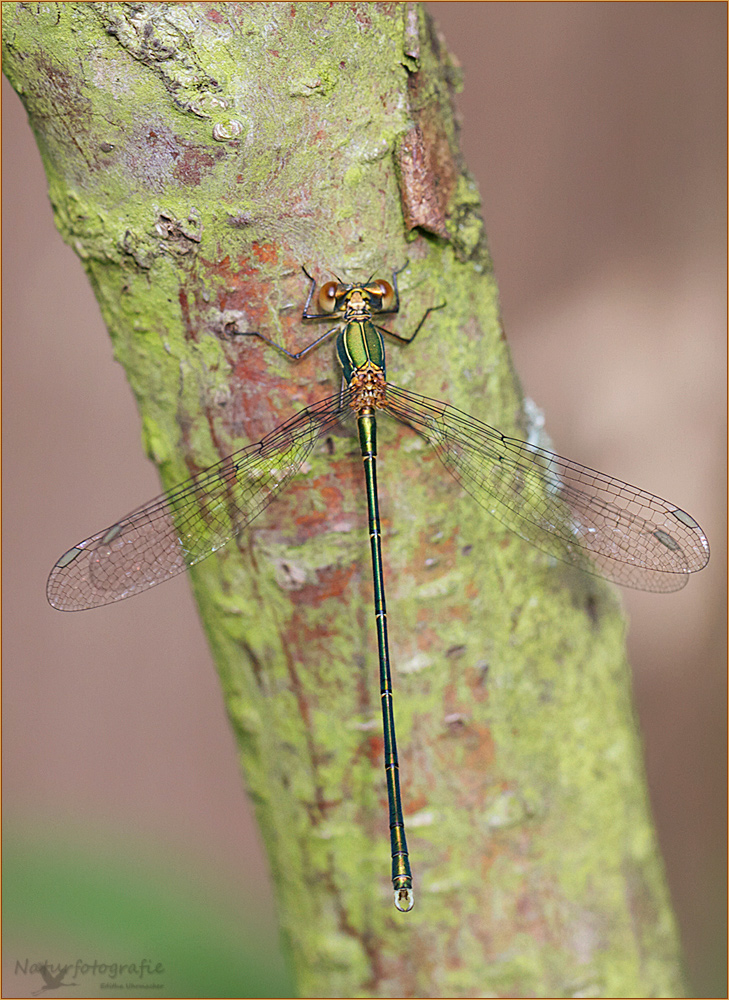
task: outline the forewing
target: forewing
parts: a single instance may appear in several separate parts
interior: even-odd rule
[[[47,596],[51,606],[64,611],[82,610],[124,599],[173,577],[211,554],[247,527],[299,471],[318,438],[347,412],[348,395],[345,391],[307,408],[258,442],[240,450],[136,510],[118,522],[75,545],[60,558],[49,575]]]
[[[526,442],[508,436],[449,405],[388,385],[386,411],[409,425],[430,442],[446,468],[471,496],[483,507],[520,536],[551,555],[624,586],[651,591],[674,591],[685,585],[689,574],[703,568],[709,560],[709,544],[700,526],[689,514],[656,496]]]

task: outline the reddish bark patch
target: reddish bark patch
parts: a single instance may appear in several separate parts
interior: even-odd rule
[[[408,815],[412,815],[425,808],[429,805],[429,800],[423,792],[421,792],[414,795],[408,795],[406,804],[404,802],[404,812]]]
[[[486,679],[487,671],[482,667],[480,668],[466,668],[464,675],[464,679],[475,702],[482,702],[487,700],[489,695]]]
[[[366,742],[366,755],[371,764],[375,766],[382,761],[384,752],[384,736],[372,733],[368,738]]]
[[[278,252],[275,244],[259,244],[255,242],[252,245],[252,252],[261,263],[269,263],[276,264],[278,261]]]
[[[180,140],[181,151],[177,155],[175,159],[175,165],[172,172],[176,180],[188,186],[199,186],[203,175],[208,173],[215,165],[216,161],[222,155],[223,149],[216,155],[211,154],[208,150],[195,147],[187,144]]]
[[[307,584],[290,592],[292,603],[310,606],[317,606],[334,598],[342,599],[348,590],[352,579],[356,571],[356,566],[352,565],[346,567],[336,566],[327,567],[317,570],[317,584]]]
[[[468,769],[484,775],[493,767],[496,754],[493,736],[489,727],[481,724],[468,726],[464,731],[464,741],[466,745],[466,751],[465,762]]]
[[[333,517],[342,513],[343,507],[343,498],[342,491],[337,486],[327,485],[330,481],[327,477],[327,481],[316,479],[305,484],[307,491],[315,490],[325,506],[297,516],[296,524],[304,538],[308,538],[320,533],[321,527],[329,525]],[[295,484],[296,488],[301,484]]]
[[[59,130],[67,133],[73,143],[79,149],[78,137],[85,136],[90,129],[92,118],[92,104],[83,94],[75,76],[66,72],[56,63],[47,59],[47,50],[43,50],[35,57],[39,78],[44,80],[43,95],[58,123]]]

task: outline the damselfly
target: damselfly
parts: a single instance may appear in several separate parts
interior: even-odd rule
[[[301,411],[257,442],[238,451],[68,550],[53,566],[46,593],[51,606],[66,611],[88,609],[132,596],[168,579],[200,561],[245,529],[295,477],[318,440],[348,415],[355,414],[364,467],[373,576],[384,738],[385,770],[389,805],[393,888],[396,908],[405,912],[413,907],[413,890],[401,802],[389,654],[376,473],[376,414],[380,410],[407,425],[431,444],[447,470],[481,506],[522,537],[554,557],[628,587],[656,591],[676,591],[709,561],[709,546],[701,527],[688,513],[655,496],[521,440],[510,437],[451,406],[401,388],[386,380],[383,332],[406,344],[413,341],[432,307],[408,338],[376,325],[372,316],[398,313],[399,305],[396,271],[391,283],[380,278],[362,283],[325,282],[317,292],[313,277],[302,316],[306,320],[336,319],[335,325],[294,355],[257,332],[252,334],[296,361],[337,333],[336,349],[343,372],[343,390]]]

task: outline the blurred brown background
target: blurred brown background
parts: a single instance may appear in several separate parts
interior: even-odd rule
[[[469,167],[478,180],[509,340],[525,390],[546,412],[548,430],[559,452],[669,498],[699,519],[712,543],[712,563],[681,593],[670,595],[623,594],[631,621],[629,645],[654,811],[695,996],[725,993],[726,691],[725,683],[726,7],[725,3],[457,3],[428,4],[465,72],[462,144]],[[276,933],[265,863],[240,779],[220,693],[185,579],[179,578],[135,601],[83,615],[60,615],[45,604],[44,585],[51,564],[69,545],[158,492],[157,474],[142,454],[138,416],[79,263],[54,230],[41,164],[20,101],[3,80],[3,515],[4,815],[7,831],[75,839],[89,850],[144,851],[189,882]]]

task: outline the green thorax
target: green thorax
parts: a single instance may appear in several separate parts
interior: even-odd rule
[[[369,363],[382,370],[383,374],[385,369],[385,352],[383,339],[381,334],[371,321],[372,305],[368,291],[360,286],[354,286],[347,297],[343,318],[343,324],[337,339],[337,353],[346,380],[349,384],[354,373]]]

